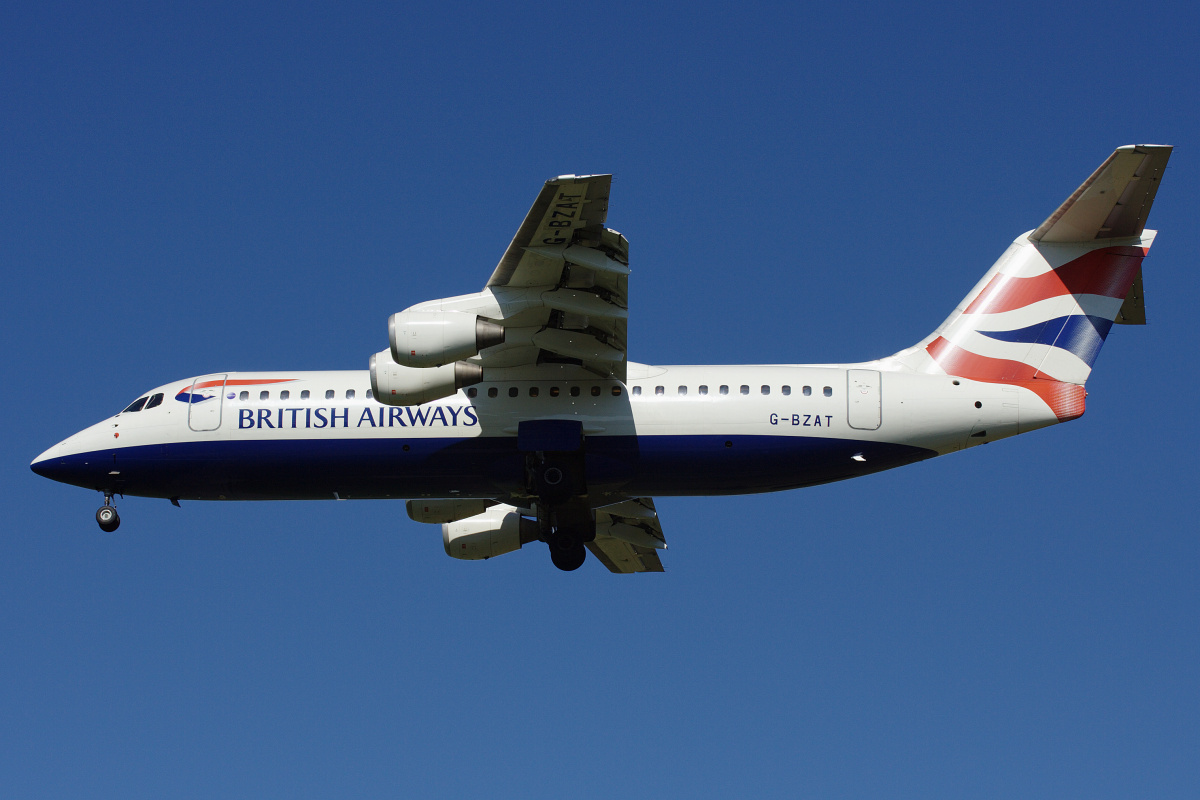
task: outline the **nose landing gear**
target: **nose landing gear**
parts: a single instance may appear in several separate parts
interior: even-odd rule
[[[120,524],[120,518],[114,506],[112,506],[112,495],[106,493],[104,504],[96,513],[96,520],[102,531],[109,533],[116,531]]]

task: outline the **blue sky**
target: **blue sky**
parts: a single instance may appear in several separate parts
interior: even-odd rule
[[[9,797],[310,797],[357,796],[1194,797],[1200,788],[1200,593],[1198,589],[1196,375],[1197,12],[1188,4],[890,5],[852,2],[811,7],[766,4],[444,5],[27,5],[6,9],[0,35],[0,254],[6,278],[4,329],[7,517],[0,553],[0,772]],[[101,535],[91,517],[101,498],[35,477],[27,463],[42,450],[165,381],[221,370],[362,368],[386,341],[386,316],[416,302],[480,289],[544,179],[559,173],[614,172],[609,223],[632,241],[630,357],[648,363],[824,362],[875,359],[915,342],[938,324],[1017,234],[1037,226],[1116,146],[1139,141],[1177,145],[1149,224],[1162,232],[1145,266],[1149,327],[1114,329],[1090,382],[1087,416],[1068,425],[856,481],[769,496],[659,500],[670,548],[664,575],[613,577],[593,562],[571,575],[554,570],[540,545],[481,564],[447,559],[437,530],[408,521],[399,502],[208,504],[126,499],[119,533]]]

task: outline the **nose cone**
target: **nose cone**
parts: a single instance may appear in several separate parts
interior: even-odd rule
[[[32,461],[30,467],[34,473],[52,480],[75,485],[92,487],[97,484],[97,478],[107,472],[106,462],[101,453],[110,436],[103,422],[81,431],[48,449]]]
[[[66,465],[67,449],[62,442],[50,448],[35,458],[30,465],[31,470],[40,476],[63,482],[69,482],[66,477],[68,469]]]

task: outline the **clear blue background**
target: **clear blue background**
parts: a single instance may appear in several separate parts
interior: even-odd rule
[[[7,5],[0,30],[0,248],[4,279],[5,526],[0,538],[0,780],[6,797],[695,797],[1196,797],[1200,792],[1200,625],[1197,436],[1197,17],[1193,4],[806,5],[740,4],[263,4]],[[209,504],[127,498],[118,534],[100,534],[92,516],[100,497],[34,476],[27,463],[45,448],[164,382],[213,371],[360,368],[385,344],[387,315],[415,302],[480,289],[544,179],[559,173],[614,172],[609,223],[632,241],[630,357],[648,363],[824,362],[875,359],[915,342],[939,323],[1015,236],[1038,225],[1117,146],[1141,141],[1177,145],[1149,224],[1162,233],[1145,267],[1150,326],[1114,329],[1091,381],[1087,416],[1072,424],[861,480],[776,495],[658,501],[670,547],[664,575],[612,576],[594,561],[571,575],[553,569],[542,546],[478,564],[446,558],[437,529],[410,523],[400,502]]]

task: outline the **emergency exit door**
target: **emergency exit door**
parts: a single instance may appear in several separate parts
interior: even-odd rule
[[[881,426],[881,375],[879,371],[872,370],[850,369],[848,373],[848,422],[851,428],[863,430],[875,430]]]
[[[195,380],[188,392],[188,426],[195,432],[217,430],[221,423],[221,414],[226,374],[204,376]]]

